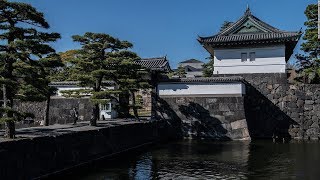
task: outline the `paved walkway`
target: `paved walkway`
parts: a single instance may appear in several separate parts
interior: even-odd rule
[[[107,127],[119,126],[129,124],[142,123],[146,123],[149,121],[145,120],[138,121],[134,120],[116,119],[114,120],[98,121],[96,127],[92,126],[89,125],[89,121],[85,121],[79,122],[75,125],[71,124],[58,124],[47,126],[35,127],[16,129],[16,139],[27,138],[31,138],[43,136],[54,136],[71,133],[75,132],[92,130],[99,129]],[[8,139],[3,138],[4,132],[4,130],[0,130],[0,142],[7,141],[11,141]]]

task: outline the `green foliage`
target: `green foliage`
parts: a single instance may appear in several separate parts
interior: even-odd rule
[[[303,40],[305,40],[305,42],[301,44],[301,50],[302,50],[307,53],[308,53],[311,58],[319,58],[320,50],[320,43],[318,40],[318,9],[317,4],[310,4],[305,11],[305,14],[307,18],[307,20],[304,24],[306,27],[305,33],[303,37]]]
[[[211,77],[213,75],[214,65],[214,60],[211,56],[209,62],[204,64],[203,67],[203,76],[206,77]]]
[[[83,35],[78,35],[72,36],[73,40],[83,46],[78,50],[74,50],[70,52],[66,52],[61,56],[72,65],[69,66],[68,72],[70,79],[80,81],[80,86],[88,88],[85,93],[81,90],[67,91],[63,92],[66,96],[77,97],[90,94],[91,96],[91,100],[95,105],[93,108],[92,120],[96,121],[98,117],[97,105],[113,100],[117,100],[119,94],[127,94],[131,91],[136,91],[140,88],[144,88],[149,87],[142,77],[146,74],[142,67],[136,64],[135,61],[140,58],[134,53],[127,50],[133,46],[130,42],[120,40],[107,34],[87,32]],[[113,90],[105,90],[102,85],[105,80],[112,80],[119,89]]]
[[[306,9],[305,14],[308,20],[304,23],[306,27],[306,29],[305,33],[303,37],[304,42],[301,45],[301,49],[306,53],[304,54],[297,54],[296,56],[297,60],[298,72],[299,72],[297,80],[306,83],[320,83],[320,47],[320,41],[318,41],[318,9],[317,4],[310,4]]]
[[[6,108],[13,109],[13,99],[19,99],[27,101],[40,101],[45,100],[48,95],[53,92],[52,88],[48,87],[49,80],[47,76],[50,69],[56,66],[57,61],[53,60],[58,58],[50,44],[60,38],[60,34],[56,33],[49,33],[46,29],[43,33],[41,30],[49,28],[49,25],[45,19],[43,13],[39,12],[29,4],[17,2],[13,2],[1,0],[0,7],[0,75],[1,83],[3,83],[2,90],[6,95],[4,98],[8,103]],[[12,112],[5,111],[1,113],[3,117],[2,120],[7,121],[19,120],[23,116],[17,112]],[[13,137],[11,129],[9,137]]]
[[[181,66],[180,65],[175,73],[175,75],[180,76],[178,77],[182,78],[186,77],[186,73],[187,74],[184,67]]]

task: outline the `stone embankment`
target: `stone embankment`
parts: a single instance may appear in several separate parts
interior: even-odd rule
[[[56,125],[45,127],[38,127],[21,129],[17,130],[17,136],[15,140],[0,139],[0,179],[31,179],[39,177],[45,177],[51,174],[61,172],[102,158],[109,157],[116,154],[127,151],[149,144],[169,138],[170,134],[168,124],[163,121],[135,121],[116,120],[112,121],[99,122],[99,127],[94,127],[88,126],[88,123],[84,122],[74,126],[69,124],[65,125]]]
[[[296,139],[302,139],[309,140],[307,139],[320,140],[320,127],[319,129],[320,121],[320,84],[290,84],[287,79],[287,74],[275,74],[245,74],[239,75],[244,78],[247,83],[246,86],[246,95],[244,103],[249,130],[251,137],[255,138],[268,137],[272,136],[277,133]],[[219,75],[222,76],[234,76],[232,75]]]

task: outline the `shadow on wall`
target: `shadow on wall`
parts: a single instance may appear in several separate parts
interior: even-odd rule
[[[182,122],[180,118],[167,102],[163,99],[159,97],[157,97],[156,100],[157,103],[155,104],[156,114],[156,119],[166,120],[168,125],[171,127],[169,128],[175,130],[174,135],[175,133],[177,137],[183,137],[182,135],[181,126]]]
[[[271,101],[249,83],[246,82],[247,94],[244,100],[245,116],[246,116],[249,132],[252,139],[263,138],[271,138],[276,136],[280,138],[285,138],[290,139],[291,137],[289,133],[289,129],[291,125],[298,125],[298,123],[293,120],[285,113]]]
[[[230,140],[230,138],[226,136],[228,132],[222,125],[221,121],[218,119],[211,116],[209,111],[197,103],[191,102],[187,105],[189,106],[181,105],[179,107],[179,111],[187,118],[187,122],[182,123],[182,130],[184,134],[184,136],[189,136],[190,134],[192,138],[212,138],[220,140]]]

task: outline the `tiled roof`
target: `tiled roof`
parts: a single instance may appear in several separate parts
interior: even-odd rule
[[[204,62],[194,59],[190,59],[185,61],[179,62],[182,63],[202,63]]]
[[[248,34],[238,34],[226,36],[217,35],[200,39],[199,41],[203,43],[203,42],[210,43],[215,43],[218,45],[223,45],[227,43],[233,43],[231,42],[238,43],[251,43],[246,41],[257,41],[255,40],[262,41],[279,42],[294,41],[298,41],[301,35],[300,33],[290,32],[285,32],[283,33],[268,33]]]
[[[288,42],[294,42],[296,43],[299,39],[302,33],[300,32],[293,32],[283,31],[276,28],[264,22],[258,18],[253,15],[252,14],[249,8],[248,8],[243,16],[237,21],[230,26],[213,36],[205,37],[199,37],[198,40],[201,44],[208,44],[216,46],[221,46],[239,44],[267,43]],[[250,30],[251,26],[255,28],[255,31],[248,31],[240,32],[242,28],[243,29],[247,28]]]
[[[162,71],[167,72],[171,70],[168,60],[167,61],[166,57],[160,57],[158,58],[149,58],[138,60],[137,59],[136,63],[151,70],[156,71]]]
[[[230,77],[208,77],[190,78],[178,78],[164,79],[160,81],[162,82],[243,82],[244,80],[244,78],[240,76],[232,76]]]

